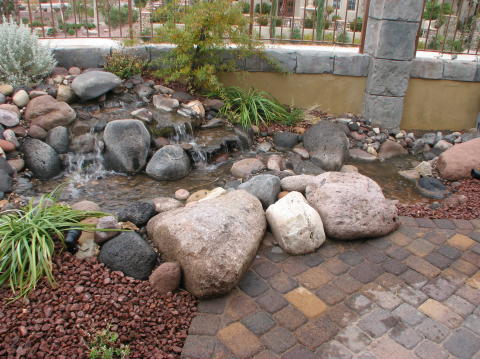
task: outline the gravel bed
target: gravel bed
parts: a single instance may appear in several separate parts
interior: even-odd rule
[[[399,215],[404,216],[409,216],[417,218],[448,219],[467,219],[467,220],[480,218],[480,180],[472,179],[460,181],[456,186],[450,185],[448,186],[455,191],[457,195],[466,195],[466,202],[450,207],[446,206],[436,209],[432,209],[430,204],[421,203],[411,204],[398,204]]]
[[[69,253],[63,252],[54,257],[54,273],[57,283],[56,288],[52,288],[43,281],[27,298],[12,302],[3,302],[12,295],[6,287],[0,290],[0,358],[88,358],[88,344],[96,333],[110,325],[110,330],[118,333],[120,342],[130,346],[130,358],[143,358],[172,359],[179,358],[191,321],[196,314],[197,300],[189,292],[182,291],[162,296],[158,295],[150,286],[148,281],[140,281],[125,276],[120,272],[112,272],[94,259],[83,261],[77,259]]]

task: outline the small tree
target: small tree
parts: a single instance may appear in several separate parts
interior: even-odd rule
[[[324,14],[325,0],[316,0],[317,4],[317,9],[316,13],[317,17],[316,22],[316,39],[317,41],[322,40],[324,28]]]
[[[161,10],[166,21],[164,26],[158,30],[158,34],[165,41],[175,44],[175,48],[157,62],[159,69],[155,74],[168,82],[175,81],[182,81],[192,90],[198,89],[211,90],[216,89],[220,86],[216,73],[223,71],[230,71],[234,69],[237,60],[253,54],[260,54],[261,43],[256,41],[252,40],[248,32],[248,19],[242,15],[242,6],[230,0],[197,0],[191,6],[185,7],[180,4],[185,0],[173,0]],[[229,50],[235,56],[227,61],[221,52],[230,44],[235,46]],[[182,22],[183,27],[175,25]]]
[[[277,20],[278,6],[278,0],[272,0],[271,14],[270,33],[270,37],[273,39],[275,36],[276,29],[277,23],[276,18]]]

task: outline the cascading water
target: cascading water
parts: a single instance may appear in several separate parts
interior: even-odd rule
[[[194,134],[193,128],[190,122],[186,121],[186,122],[181,121],[174,124],[175,134],[171,137],[171,141],[178,144],[188,144],[192,146],[192,147],[189,151],[195,167],[197,168],[208,169],[208,160],[206,152],[202,148],[203,146],[198,144],[195,139]]]

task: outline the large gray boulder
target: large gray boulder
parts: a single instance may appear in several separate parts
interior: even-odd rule
[[[156,264],[157,259],[157,255],[151,246],[139,235],[135,232],[124,232],[106,242],[101,248],[99,256],[99,261],[103,263],[110,269],[114,271],[120,271],[127,275],[136,279],[143,280],[148,278]]]
[[[336,171],[340,169],[344,162],[348,157],[349,142],[344,130],[337,124],[327,121],[322,121],[307,130],[303,136],[304,147],[309,151],[312,162],[323,169],[329,171]]]
[[[157,180],[175,180],[180,179],[188,175],[191,166],[190,164],[190,160],[186,152],[178,145],[166,145],[155,153],[150,160],[146,168],[146,174]]]
[[[117,76],[111,73],[103,71],[90,71],[82,74],[76,77],[72,83],[72,89],[79,98],[84,101],[96,98],[106,93],[121,84],[121,79]]]
[[[348,240],[377,237],[385,235],[397,229],[400,224],[395,202],[385,198],[379,185],[371,179],[356,172],[327,172],[316,177],[316,181],[308,185],[306,189],[306,197],[311,206],[317,210],[322,219],[327,237],[336,239]]]
[[[57,126],[50,130],[47,135],[46,141],[51,147],[55,149],[57,153],[62,154],[67,152],[69,147],[69,133],[67,128],[63,126]]]
[[[145,166],[150,146],[150,134],[141,120],[116,120],[108,123],[105,129],[104,134],[105,152],[104,156],[105,164],[107,168],[118,172],[135,173],[139,171]]]
[[[267,208],[276,201],[277,197],[280,192],[281,188],[281,184],[280,179],[276,176],[268,174],[258,175],[252,178],[246,182],[238,186],[238,189],[243,189],[257,197],[261,202],[264,208]]]
[[[62,163],[56,151],[49,145],[37,139],[27,138],[21,148],[21,150],[24,154],[25,163],[27,168],[29,168],[38,179],[49,179],[58,175],[62,169]]]
[[[325,234],[321,218],[317,211],[309,205],[301,193],[292,191],[267,208],[266,215],[268,222],[273,233],[281,248],[286,252],[290,254],[297,255],[306,254],[314,251],[322,245],[325,241]]]
[[[266,229],[266,220],[260,201],[246,191],[236,190],[213,199],[197,202],[186,207],[162,213],[152,218],[147,225],[147,230],[149,237],[160,252],[165,260],[178,262],[182,269],[186,289],[198,297],[205,297],[225,294],[234,288],[248,268],[255,256]]]

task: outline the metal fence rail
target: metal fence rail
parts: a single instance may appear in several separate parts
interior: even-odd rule
[[[10,0],[15,2],[15,16],[22,22],[31,26],[40,38],[91,38],[140,39],[145,42],[161,40],[155,36],[164,21],[159,14],[160,9],[166,5],[166,0],[153,1],[149,0]],[[244,16],[248,18],[250,32],[252,37],[268,42],[315,44],[334,44],[350,46],[360,46],[364,37],[362,30],[367,26],[365,13],[370,0],[239,0],[238,5],[242,7]],[[184,6],[190,6],[190,0],[185,0]]]
[[[467,54],[478,55],[480,47],[480,0],[424,0],[424,9],[417,39],[417,51],[430,51],[437,52],[441,54],[447,53],[452,54]]]

